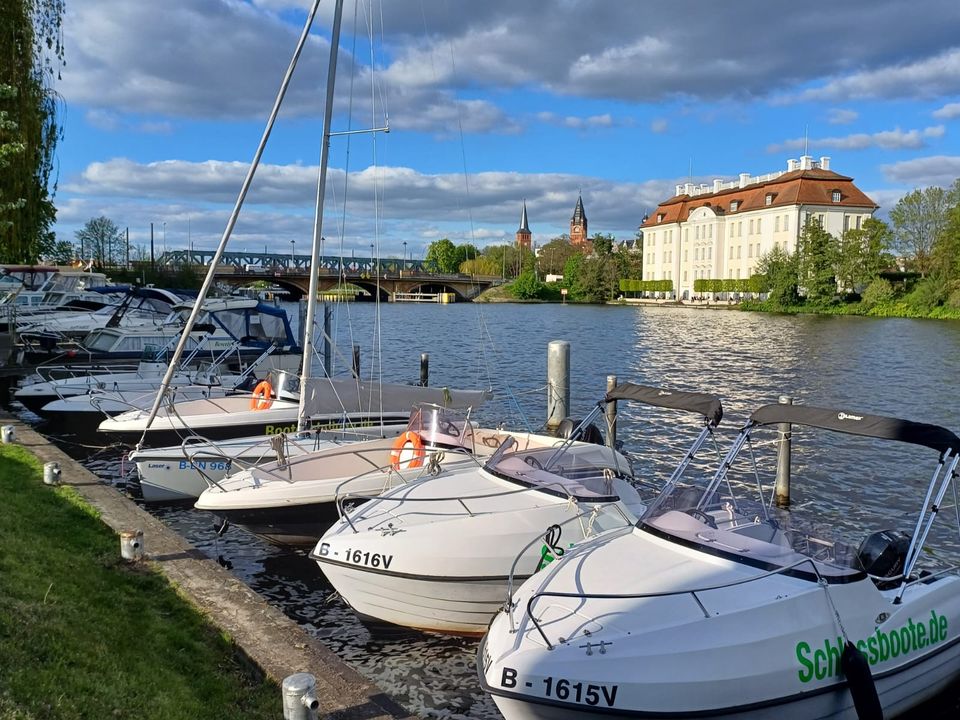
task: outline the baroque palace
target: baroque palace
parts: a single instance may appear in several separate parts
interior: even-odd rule
[[[643,223],[644,280],[672,280],[676,298],[689,300],[694,294],[694,281],[698,279],[747,279],[756,273],[759,258],[777,247],[793,253],[805,222],[816,219],[825,230],[839,238],[848,229],[859,229],[879,206],[853,184],[853,179],[830,170],[830,157],[822,157],[817,161],[807,155],[788,161],[786,170],[755,177],[743,172],[738,180],[725,183],[718,179],[712,185],[688,183],[676,186],[675,196],[663,202]]]

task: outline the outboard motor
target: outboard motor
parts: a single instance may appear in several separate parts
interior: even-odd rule
[[[861,542],[856,555],[858,566],[872,576],[883,578],[893,578],[901,575],[905,567],[906,556],[912,539],[909,534],[896,530],[885,530],[871,534]],[[899,580],[889,582],[891,586],[899,584]],[[878,587],[881,587],[882,583],[878,583]]]
[[[574,439],[593,444],[603,445],[604,441],[603,437],[599,429],[594,424],[590,424],[581,430],[580,437]],[[581,422],[569,417],[565,417],[560,423],[557,428],[557,436],[566,439],[571,439],[574,431]]]

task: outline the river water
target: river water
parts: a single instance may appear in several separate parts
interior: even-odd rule
[[[889,415],[938,424],[960,432],[960,322],[777,315],[710,309],[644,306],[352,304],[337,306],[333,334],[341,347],[361,345],[361,373],[393,381],[415,382],[419,377],[420,352],[430,353],[430,385],[493,388],[496,398],[476,411],[477,420],[536,430],[545,422],[547,343],[566,339],[571,345],[571,411],[582,416],[602,397],[608,374],[625,381],[719,394],[723,400],[725,434],[731,437],[753,409],[787,394],[800,403]],[[362,625],[333,593],[314,563],[300,553],[274,548],[234,527],[218,538],[208,517],[183,506],[151,509],[203,550],[232,564],[235,573],[415,713],[425,717],[499,718],[492,702],[477,689],[474,661],[476,642]],[[854,534],[890,527],[911,529],[936,459],[934,452],[900,444],[843,443],[826,436],[794,442],[795,475],[804,479],[794,492],[797,505],[815,500],[826,522],[837,523]],[[665,478],[697,430],[695,418],[621,404],[617,436],[651,478]],[[121,485],[124,480],[116,449],[92,454],[85,462],[106,479]],[[913,717],[955,718],[960,711],[955,691]],[[944,561],[960,556],[955,530],[933,538],[942,543]],[[335,369],[349,368],[350,352],[335,357]],[[826,454],[826,461],[816,466],[808,460]]]

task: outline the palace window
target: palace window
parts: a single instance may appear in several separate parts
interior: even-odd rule
[[[776,216],[775,219],[775,232],[779,232],[780,228],[780,216]]]
[[[730,211],[735,213],[738,209],[739,205],[739,201],[738,200],[734,200],[730,202]]]
[[[770,206],[772,203],[774,198],[774,194],[772,193],[767,193],[765,197],[765,205]]]
[[[832,195],[832,201],[835,203],[839,203],[841,200],[841,191],[839,190],[833,190]]]

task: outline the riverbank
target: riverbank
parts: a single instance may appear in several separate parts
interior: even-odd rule
[[[282,714],[279,681],[294,672],[307,671],[317,676],[321,712],[339,718],[396,718],[408,715],[369,681],[345,666],[337,657],[229,573],[25,425],[0,416],[15,427],[17,444],[0,447],[0,586],[0,716],[31,718],[129,717],[183,720],[190,718],[275,718]],[[119,560],[118,529],[143,529],[148,560],[134,565]],[[52,489],[42,483],[42,462],[60,462],[64,486]]]

